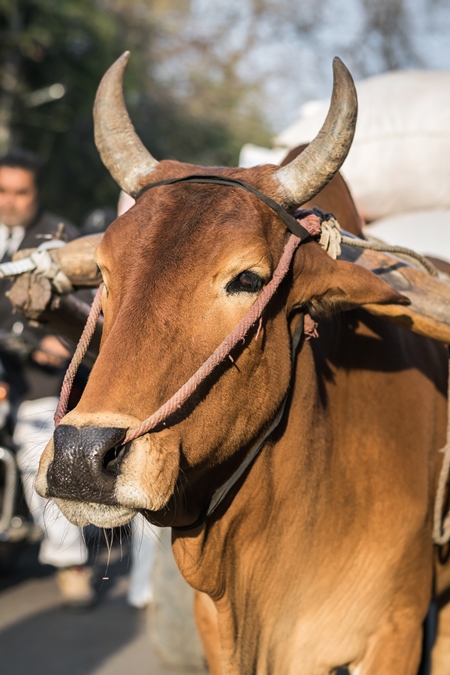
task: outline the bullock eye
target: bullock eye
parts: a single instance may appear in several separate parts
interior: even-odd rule
[[[232,294],[245,292],[246,293],[256,293],[260,291],[263,285],[263,279],[257,274],[251,271],[244,271],[227,284],[226,289],[227,293]]]

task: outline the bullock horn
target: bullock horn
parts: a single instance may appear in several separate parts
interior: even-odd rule
[[[127,51],[110,67],[103,77],[97,91],[94,107],[94,126],[95,142],[103,163],[119,186],[128,194],[134,197],[142,186],[142,179],[150,174],[156,167],[158,163],[143,145],[136,132],[127,112],[123,95],[123,76],[131,53]]]
[[[354,82],[347,68],[339,58],[335,57],[333,61],[333,73],[334,77],[332,97],[329,110],[323,126],[313,141],[309,144],[305,150],[286,166],[276,170],[274,175],[280,182],[284,193],[282,199],[285,206],[301,205],[311,199],[330,181],[341,166],[345,159],[351,146],[356,126],[357,110],[357,97]]]

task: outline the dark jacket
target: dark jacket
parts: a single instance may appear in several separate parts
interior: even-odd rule
[[[12,285],[12,281],[8,279],[0,279],[0,354],[14,398],[30,400],[43,397],[58,395],[62,374],[61,369],[38,366],[31,357],[32,349],[38,346],[40,338],[46,334],[45,330],[29,328],[27,320],[21,315],[13,313],[12,305],[5,294]],[[69,221],[53,214],[41,210],[37,215],[34,221],[27,229],[18,250],[30,248],[35,248],[48,238],[44,235],[56,235],[60,223],[64,224],[64,237],[69,241],[79,236],[78,232]],[[9,259],[5,257],[1,262],[5,262]],[[14,336],[10,340],[7,336]]]

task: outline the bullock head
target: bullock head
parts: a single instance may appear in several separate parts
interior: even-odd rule
[[[263,319],[231,353],[163,424],[129,443],[121,444],[127,429],[144,420],[180,388],[242,319],[269,281],[280,258],[287,237],[286,228],[275,212],[252,194],[236,187],[178,182],[153,188],[140,195],[134,207],[110,225],[95,255],[104,280],[103,298],[104,326],[100,352],[79,405],[64,417],[43,455],[36,487],[41,495],[53,498],[67,517],[78,525],[120,526],[140,511],[156,524],[183,525],[193,522],[215,490],[223,484],[270,424],[288,390],[291,377],[291,320],[298,308],[307,307],[323,313],[367,303],[396,303],[401,297],[371,273],[344,262],[334,262],[312,240],[298,247],[291,269],[264,312]],[[265,166],[251,169],[201,168],[173,161],[156,161],[142,145],[129,119],[122,95],[122,80],[128,54],[123,55],[112,67],[101,82],[95,106],[96,143],[105,164],[122,189],[134,197],[149,183],[201,173],[217,174],[247,182],[290,210],[317,195],[338,170],[352,144],[357,108],[354,84],[345,66],[337,59],[334,65],[334,87],[330,109],[322,130],[304,152],[285,167]]]

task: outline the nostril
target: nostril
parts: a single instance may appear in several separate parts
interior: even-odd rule
[[[120,462],[129,446],[121,445],[126,433],[126,428],[94,427],[77,427],[59,424],[54,433],[54,445],[55,451],[53,463],[53,472],[56,478],[65,476],[64,480],[69,479],[78,483],[82,473],[92,480],[102,480],[102,475],[107,480],[111,480],[111,474],[116,477]]]
[[[116,504],[115,491],[115,482],[120,469],[121,462],[129,446],[121,446],[126,433],[126,428],[110,427],[78,427],[60,424],[54,432],[54,455],[52,464],[48,471],[48,492],[49,496],[80,501],[87,501],[105,504]]]
[[[120,465],[128,449],[129,444],[126,445],[114,446],[107,451],[103,459],[102,466],[103,470],[114,475],[118,475],[120,471]]]

